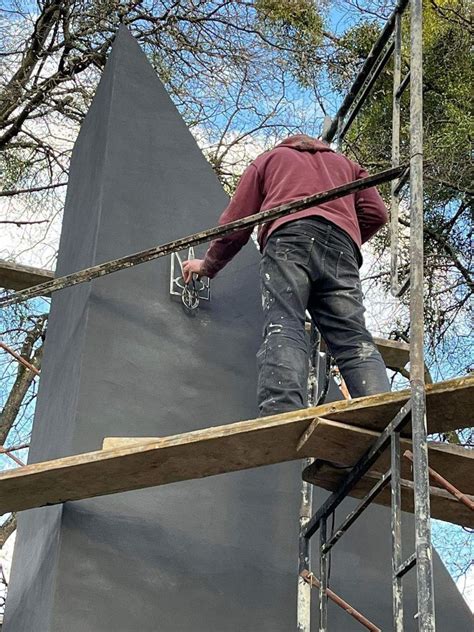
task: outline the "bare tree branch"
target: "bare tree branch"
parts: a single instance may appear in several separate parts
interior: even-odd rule
[[[20,227],[23,225],[31,225],[38,224],[49,223],[50,220],[45,219],[43,220],[0,220],[0,224],[11,224]]]
[[[60,187],[67,186],[67,182],[62,182],[58,183],[55,183],[42,186],[31,187],[27,188],[10,190],[0,191],[0,197],[11,197],[20,194],[38,192],[46,190],[54,189]],[[47,219],[42,221],[48,221]],[[11,223],[17,223],[16,221]]]
[[[17,525],[16,515],[15,513],[10,515],[7,519],[0,527],[0,549],[4,545],[7,539],[15,530]]]
[[[15,422],[25,397],[36,375],[21,364],[18,367],[17,376],[15,380],[0,416],[0,445],[5,444],[8,434]],[[35,346],[44,334],[44,329],[46,321],[46,317],[41,317],[29,332],[22,346],[20,355],[24,358],[28,358],[29,363],[39,370],[41,363],[43,352],[43,343],[41,342],[39,346]]]

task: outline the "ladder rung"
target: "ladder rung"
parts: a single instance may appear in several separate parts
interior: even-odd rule
[[[417,561],[415,552],[408,559],[403,562],[397,570],[395,574],[396,579],[397,578],[401,578],[415,566]]]
[[[396,90],[395,97],[397,99],[399,99],[407,87],[409,83],[410,79],[410,72],[409,70],[407,74],[404,78],[400,84],[397,91]]]
[[[323,547],[323,553],[328,553],[330,550],[342,536],[372,502],[377,495],[391,482],[391,472],[389,469],[372,488],[369,492],[356,507],[353,511],[349,513],[341,524],[337,529],[334,534]]]
[[[404,280],[398,287],[392,288],[392,295],[397,298],[400,298],[408,289],[410,285],[410,275],[408,275]]]
[[[410,168],[407,168],[401,175],[399,179],[396,181],[396,185],[394,189],[394,195],[398,196],[402,188],[404,187],[408,180],[410,172]]]

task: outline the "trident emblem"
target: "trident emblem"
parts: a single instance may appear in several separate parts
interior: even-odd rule
[[[196,310],[199,306],[201,300],[210,301],[210,279],[203,277],[199,278],[194,278],[187,284],[184,283],[183,274],[183,261],[195,259],[194,247],[190,247],[187,252],[187,256],[182,258],[181,256],[185,251],[179,253],[174,251],[171,255],[170,292],[172,296],[180,296],[184,307],[188,310]]]

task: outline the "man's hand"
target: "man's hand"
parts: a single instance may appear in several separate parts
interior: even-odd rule
[[[196,273],[198,276],[203,276],[202,271],[204,260],[198,259],[191,259],[193,260],[188,260],[183,263],[183,277],[185,284],[189,283],[192,279],[192,275]]]

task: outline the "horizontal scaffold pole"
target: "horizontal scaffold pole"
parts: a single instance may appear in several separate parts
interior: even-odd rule
[[[82,283],[165,256],[234,232],[245,229],[292,214],[310,207],[316,206],[398,178],[408,166],[404,165],[383,171],[368,177],[351,182],[347,184],[270,209],[249,216],[232,222],[193,234],[137,253],[100,264],[32,287],[18,292],[10,296],[0,299],[0,307],[15,304],[56,291]]]

